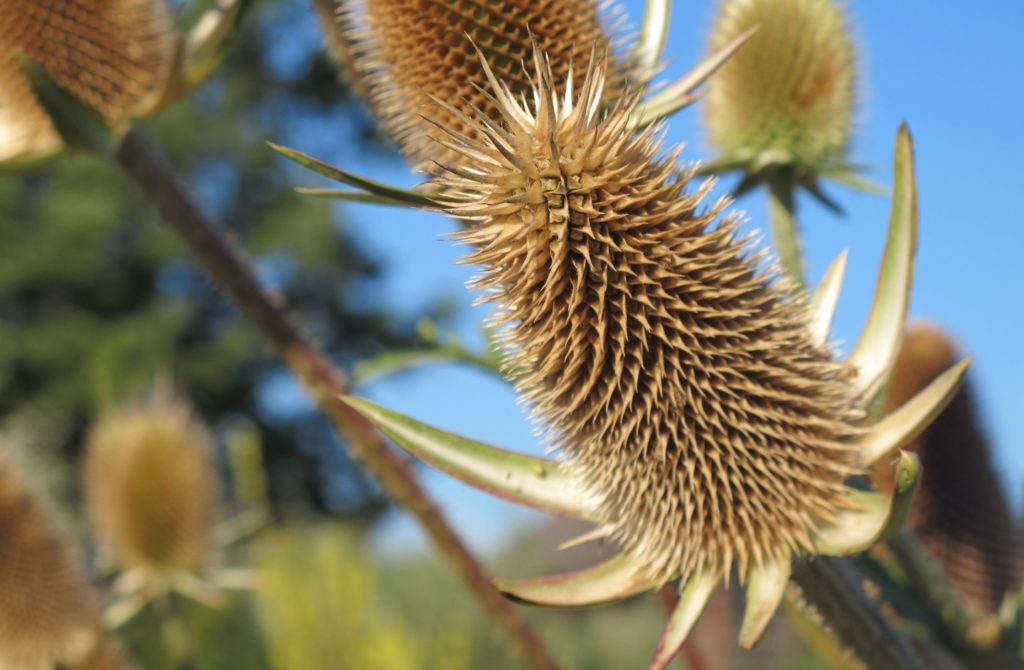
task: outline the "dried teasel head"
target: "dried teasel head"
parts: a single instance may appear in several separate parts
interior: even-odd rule
[[[9,445],[0,440],[0,667],[15,670],[31,670],[54,667],[58,663],[74,663],[83,658],[94,644],[100,625],[97,605],[68,543],[50,519],[40,498],[33,494],[15,463]]]
[[[946,574],[966,604],[978,612],[990,614],[998,611],[1006,595],[1020,584],[1020,563],[1012,537],[1013,520],[1003,486],[995,471],[989,443],[979,423],[970,386],[965,383],[940,415],[909,447],[919,454],[926,471],[920,491],[908,518],[908,525]],[[944,330],[929,323],[915,323],[908,328],[899,351],[887,400],[887,411],[896,410],[943,372],[958,357],[958,346]],[[880,489],[892,486],[884,471],[877,469],[872,475]]]
[[[660,155],[657,127],[635,134],[623,132],[634,97],[604,114],[599,111],[604,64],[597,62],[577,100],[556,101],[543,65],[536,109],[524,107],[506,88],[499,88],[503,127],[481,125],[473,135],[491,135],[485,143],[457,134],[474,169],[440,177],[453,214],[476,222],[460,239],[476,248],[465,260],[486,270],[475,283],[499,309],[496,327],[504,329],[509,369],[523,371],[517,382],[539,420],[551,428],[551,444],[570,455],[588,489],[601,499],[607,522],[660,580],[702,572],[726,573],[734,561],[745,576],[750,566],[783,559],[806,545],[822,518],[819,512],[843,507],[844,479],[857,470],[856,438],[861,431],[851,371],[809,336],[801,304],[771,272],[757,270],[760,258],[738,234],[738,215],[722,216],[727,200],[704,206],[709,181],[691,191],[691,172],[674,179],[676,154]]]
[[[210,535],[218,493],[211,434],[183,401],[161,388],[146,402],[128,406],[103,416],[89,433],[84,475],[87,510],[98,542],[117,565],[140,576],[142,580],[172,579],[178,573],[193,573],[201,569],[208,558]]]
[[[171,17],[166,0],[5,0],[0,5],[0,163],[51,154],[61,146],[61,140],[48,115],[38,100],[22,68],[24,56],[35,62],[54,80],[100,114],[114,128],[147,111],[159,101],[170,77],[175,55],[175,44]]]
[[[744,647],[755,643],[782,598],[794,555],[856,553],[899,527],[917,483],[919,464],[909,453],[895,458],[896,488],[889,494],[852,490],[846,480],[881,460],[889,461],[949,397],[964,373],[965,361],[954,366],[896,413],[875,425],[867,412],[888,376],[908,303],[918,223],[910,135],[902,128],[897,141],[893,215],[877,295],[862,336],[847,360],[838,360],[826,342],[845,263],[839,258],[812,299],[795,290],[737,230],[738,216],[726,213],[726,199],[704,205],[711,183],[692,184],[695,168],[677,169],[678,150],[663,154],[657,127],[636,132],[629,119],[639,96],[631,93],[604,107],[605,60],[593,59],[580,88],[558,95],[547,59],[536,50],[531,95],[519,97],[484,66],[501,122],[477,114],[471,132],[449,129],[448,147],[463,154],[458,166],[437,171],[441,209],[474,223],[456,236],[474,249],[466,260],[484,269],[475,284],[494,305],[510,372],[547,432],[558,459],[538,459],[482,445],[351,397],[348,402],[405,448],[472,485],[537,508],[594,521],[599,528],[581,540],[610,536],[623,546],[622,554],[586,571],[533,580],[497,580],[500,588],[523,601],[573,607],[620,599],[680,577],[682,594],[651,666],[661,669],[675,653],[717,586],[735,566],[747,585],[747,611],[739,640]]]
[[[485,91],[486,80],[475,50],[479,49],[516,94],[529,92],[528,76],[521,63],[530,59],[531,40],[536,40],[550,57],[553,83],[562,88],[575,68],[577,85],[595,47],[603,51],[618,46],[617,23],[606,4],[592,0],[562,0],[540,3],[529,0],[474,1],[442,0],[318,0],[322,16],[335,16],[326,28],[334,53],[354,77],[357,89],[367,91],[368,101],[387,131],[394,137],[404,154],[417,166],[425,169],[434,162],[447,163],[457,158],[457,154],[430,139],[440,134],[429,121],[437,121],[465,133],[476,131],[457,114],[435,102],[435,98],[446,101],[464,113],[471,113],[475,106],[494,120],[501,115]],[[608,100],[623,86],[627,72],[625,60],[614,56],[609,66]]]
[[[778,164],[796,166],[812,173],[844,162],[853,125],[857,72],[854,46],[842,5],[834,0],[722,0],[711,38],[712,51],[754,26],[758,28],[754,36],[709,82],[705,117],[712,141],[723,155],[722,161],[746,166],[751,171]]]

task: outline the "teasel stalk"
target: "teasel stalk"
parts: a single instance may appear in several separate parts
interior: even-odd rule
[[[462,117],[480,111],[496,122],[502,113],[488,93],[486,75],[477,54],[481,52],[515,95],[529,94],[532,43],[536,42],[549,57],[552,82],[560,93],[571,83],[578,88],[594,52],[605,54],[607,77],[600,104],[611,105],[629,86],[636,91],[654,80],[667,37],[671,0],[647,0],[641,31],[631,40],[624,34],[622,13],[611,2],[595,0],[561,0],[545,3],[518,0],[457,2],[453,0],[315,0],[330,49],[344,78],[368,103],[373,113],[419,172],[429,172],[436,164],[459,165],[464,156],[435,140],[444,138],[438,124],[466,133],[476,132],[476,124],[467,124]],[[734,38],[683,77],[653,93],[636,106],[630,123],[643,126],[669,116],[698,99],[694,91],[753,34],[749,31]],[[411,191],[389,188],[333,167],[330,176],[357,188],[354,190],[299,189],[306,193],[323,197],[406,206],[432,207],[428,185]]]
[[[1020,588],[1021,564],[1018,545],[1012,540],[1014,523],[1003,486],[995,472],[990,444],[979,422],[972,389],[967,380],[930,426],[907,447],[919,455],[927,472],[906,524],[920,546],[903,537],[891,547],[906,569],[956,639],[975,646],[991,647],[998,641],[1000,612],[1007,599]],[[958,346],[946,331],[932,324],[920,321],[907,328],[897,357],[885,410],[895,411],[938,376],[958,357]],[[878,489],[887,490],[893,485],[884,471],[876,468],[872,475]],[[923,562],[934,562],[938,571]]]
[[[58,128],[65,142],[103,156],[116,163],[157,209],[162,223],[172,229],[187,246],[195,261],[213,279],[221,291],[264,336],[291,371],[300,380],[347,445],[355,459],[374,475],[389,497],[412,514],[494,624],[531,667],[553,669],[558,667],[539,637],[490,582],[485,571],[420,484],[406,460],[392,451],[373,425],[339,399],[350,390],[346,376],[332,364],[324,352],[308,338],[288,312],[280,298],[264,287],[250,263],[194,202],[159,148],[137,129],[121,134],[110,128],[94,110],[36,66],[32,71],[32,87],[52,119],[61,118]],[[106,614],[111,623],[124,622],[145,605],[145,591],[136,589],[136,598],[125,598]],[[417,195],[413,199],[418,205],[430,201]],[[366,185],[369,181],[356,178],[357,184]],[[398,191],[399,201],[409,195]]]
[[[42,498],[35,493],[15,461],[11,446],[0,439],[0,595],[0,667],[11,670],[47,670],[59,664],[72,667],[87,657],[99,638],[101,626],[98,602],[87,582],[68,540],[53,522]]]
[[[820,188],[822,178],[835,178],[859,187],[868,187],[856,175],[858,169],[847,162],[856,104],[857,69],[855,47],[843,6],[835,0],[721,0],[709,43],[712,52],[754,26],[759,28],[744,49],[728,62],[709,83],[704,114],[710,138],[719,155],[703,169],[708,173],[741,172],[742,178],[735,191],[738,195],[759,185],[767,189],[776,248],[783,265],[793,280],[803,285],[805,272],[796,214],[796,192],[802,188],[834,210],[840,209]]]
[[[45,72],[47,77],[79,98],[116,132],[124,132],[131,119],[153,113],[186,90],[197,85],[216,66],[244,0],[222,0],[202,14],[188,33],[177,34],[167,0],[5,0],[0,6],[0,166],[30,163],[57,153],[65,145],[66,133],[38,98],[26,66],[26,61]]]
[[[347,401],[410,452],[472,485],[535,508],[594,521],[598,529],[579,541],[609,536],[624,548],[619,556],[583,572],[537,579],[495,581],[513,599],[551,606],[584,606],[617,600],[680,578],[681,596],[650,667],[666,667],[714,591],[735,567],[746,588],[748,605],[740,637],[742,647],[756,643],[782,598],[796,558],[811,555],[846,555],[862,551],[899,528],[920,476],[916,457],[900,451],[946,403],[964,375],[967,361],[958,362],[893,415],[875,423],[867,412],[888,379],[906,312],[916,246],[917,210],[910,135],[903,127],[897,139],[894,209],[875,302],[860,340],[847,360],[838,360],[826,340],[846,260],[840,256],[812,298],[806,297],[737,234],[739,215],[726,213],[727,199],[704,205],[712,181],[692,187],[694,168],[676,169],[679,149],[663,154],[658,126],[636,132],[630,120],[640,94],[625,94],[609,109],[601,105],[606,69],[600,54],[593,58],[581,87],[558,96],[548,60],[536,49],[531,94],[521,98],[499,81],[481,56],[500,123],[481,113],[461,118],[474,132],[445,127],[445,146],[464,155],[461,166],[437,170],[441,209],[472,224],[454,237],[474,249],[465,261],[484,268],[475,284],[497,308],[493,324],[501,330],[507,365],[558,458],[531,458],[458,437],[351,396]],[[847,633],[870,667],[906,667],[909,649],[887,636],[884,621]],[[895,490],[887,493],[857,490],[848,482],[878,462],[894,463]],[[848,585],[836,584],[834,604]]]

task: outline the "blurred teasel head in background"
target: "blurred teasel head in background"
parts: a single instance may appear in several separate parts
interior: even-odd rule
[[[165,388],[158,388],[148,400],[112,411],[101,417],[88,436],[84,478],[87,510],[98,544],[120,568],[156,578],[179,572],[196,572],[204,566],[210,546],[210,536],[218,495],[218,482],[211,434],[185,403]]]
[[[989,441],[980,422],[971,385],[965,382],[946,408],[909,447],[919,454],[925,469],[920,491],[908,519],[908,526],[945,573],[967,606],[981,613],[997,613],[1005,597],[1020,586],[1021,566],[1019,548],[1013,539],[1013,519],[1004,487],[996,472]],[[908,327],[900,349],[887,401],[887,412],[896,410],[939,375],[958,358],[959,348],[947,332],[931,323],[919,322]],[[876,469],[872,476],[880,488],[891,487],[892,483],[884,470]]]
[[[130,119],[146,113],[160,102],[171,75],[175,52],[173,21],[166,0],[5,0],[0,5],[0,162],[40,157],[57,151],[63,142],[36,94],[23,69],[25,57],[39,65],[49,77],[96,111],[113,127],[121,126]]]
[[[52,521],[40,497],[33,492],[16,460],[11,445],[0,439],[0,604],[0,667],[15,670],[31,670],[54,667],[57,663],[74,664],[82,660],[94,646],[100,629],[100,615],[98,606],[67,540]]]
[[[517,95],[530,92],[528,67],[533,40],[549,55],[552,81],[562,91],[571,77],[578,87],[595,50],[609,54],[606,100],[612,100],[623,89],[629,70],[626,59],[619,55],[621,21],[609,3],[592,0],[562,0],[540,3],[527,0],[502,0],[498,2],[463,2],[452,0],[317,0],[331,49],[356,89],[365,93],[376,116],[414,165],[425,170],[434,162],[449,163],[459,155],[431,138],[444,136],[431,122],[436,122],[464,133],[477,132],[477,127],[464,116],[480,108],[492,121],[500,119],[500,112],[486,91],[487,83],[476,50],[482,51],[495,71]]]
[[[712,52],[748,29],[758,27],[752,39],[710,80],[704,113],[711,140],[721,155],[718,161],[753,172],[780,166],[814,174],[844,165],[853,127],[856,99],[857,69],[855,49],[843,6],[834,0],[722,0],[709,42]]]

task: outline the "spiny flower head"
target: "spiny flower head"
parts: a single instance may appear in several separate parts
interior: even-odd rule
[[[727,158],[763,165],[777,163],[798,165],[812,170],[844,160],[852,129],[857,74],[854,47],[842,6],[834,0],[723,0],[711,38],[712,51],[756,25],[757,33],[710,81],[705,113],[712,140]]]
[[[217,496],[217,476],[213,460],[211,435],[185,404],[165,390],[159,390],[145,403],[130,406],[104,416],[91,431],[88,440],[84,482],[88,512],[98,540],[120,566],[156,577],[180,571],[195,571],[202,567],[208,556],[210,533]]]
[[[683,591],[651,665],[662,669],[679,648],[705,604],[734,565],[747,583],[747,609],[739,641],[748,648],[758,639],[784,595],[794,554],[843,555],[864,550],[899,527],[915,490],[920,467],[912,454],[891,458],[953,394],[967,363],[956,364],[896,412],[874,425],[866,412],[886,383],[909,299],[918,221],[910,135],[902,128],[897,141],[893,214],[876,299],[861,337],[846,361],[837,360],[826,342],[846,257],[835,262],[812,299],[795,290],[737,231],[737,216],[725,214],[726,200],[703,206],[710,183],[691,188],[694,169],[676,169],[677,152],[661,153],[659,129],[637,130],[630,120],[638,95],[624,95],[612,106],[602,105],[606,62],[598,52],[579,87],[558,95],[548,62],[537,49],[531,96],[517,96],[483,64],[500,121],[483,114],[460,117],[472,130],[449,129],[445,146],[463,156],[452,166],[436,170],[437,201],[443,211],[474,222],[455,237],[474,248],[466,260],[483,268],[476,285],[494,305],[508,367],[559,456],[555,460],[534,458],[471,441],[355,398],[344,399],[405,448],[464,481],[522,504],[595,522],[599,528],[579,540],[611,536],[624,548],[621,554],[588,570],[540,579],[496,580],[500,589],[524,601],[567,607],[624,599],[678,576]],[[896,485],[890,495],[852,489],[847,480],[883,459],[894,465]]]
[[[919,453],[926,472],[917,498],[908,519],[908,525],[946,573],[967,606],[981,613],[997,613],[1007,594],[1020,585],[1020,561],[1012,541],[1013,521],[1002,485],[993,467],[991,449],[978,421],[970,386],[965,382],[947,407],[909,447]],[[887,401],[888,411],[896,410],[937,377],[957,359],[957,345],[943,329],[927,323],[917,323],[908,328],[897,358]],[[877,471],[872,474],[881,488],[891,487],[888,477]]]
[[[529,91],[529,82],[522,63],[530,58],[531,40],[536,40],[550,56],[554,84],[562,87],[570,77],[571,63],[585,67],[593,48],[604,50],[616,45],[615,27],[604,4],[590,0],[557,0],[551,3],[528,0],[351,0],[335,2],[337,12],[336,23],[327,27],[336,54],[339,41],[344,45],[339,53],[349,54],[361,81],[356,85],[369,91],[369,101],[379,119],[409,159],[420,168],[436,162],[447,163],[458,156],[430,139],[439,134],[428,120],[437,121],[466,133],[474,130],[452,111],[435,103],[435,97],[448,102],[464,113],[478,107],[495,120],[500,114],[483,89],[487,84],[475,50],[480,49],[516,94]],[[621,88],[627,68],[616,59],[613,63],[610,89]]]
[[[66,541],[51,522],[38,498],[32,494],[14,463],[9,445],[0,441],[0,667],[16,669],[43,668],[79,660],[91,648],[99,627],[99,613],[91,593]]]
[[[690,174],[674,178],[675,155],[659,155],[656,127],[636,134],[625,131],[634,99],[601,112],[603,62],[596,62],[578,99],[555,100],[545,64],[536,87],[536,108],[528,107],[502,86],[497,94],[503,125],[482,122],[472,135],[488,138],[481,142],[455,133],[469,166],[440,178],[445,191],[453,193],[449,211],[476,224],[459,237],[476,248],[466,261],[485,268],[476,284],[500,309],[496,322],[504,327],[509,369],[522,371],[517,383],[540,420],[551,429],[551,444],[565,452],[602,504],[606,522],[663,580],[680,573],[685,579],[697,571],[726,571],[735,559],[742,572],[811,545],[810,537],[822,519],[843,506],[844,479],[855,471],[856,454],[852,441],[859,431],[849,371],[809,336],[800,298],[792,296],[771,269],[759,270],[747,242],[737,237],[737,216],[720,216],[727,202],[703,205],[709,182],[690,192]]]
[[[166,0],[5,0],[0,5],[0,161],[51,153],[61,146],[60,139],[46,112],[38,101],[22,68],[22,55],[38,63],[55,82],[67,89],[115,126],[146,111],[157,102],[169,77],[174,57],[172,21]]]

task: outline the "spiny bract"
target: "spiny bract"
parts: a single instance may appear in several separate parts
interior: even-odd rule
[[[710,51],[714,51],[755,25],[758,31],[709,82],[705,117],[713,142],[726,156],[753,161],[771,156],[773,161],[816,167],[842,161],[849,142],[854,112],[856,76],[854,47],[841,4],[831,0],[723,0],[711,39]]]
[[[4,0],[0,5],[0,161],[49,153],[59,148],[60,140],[47,114],[37,100],[22,69],[22,55],[36,62],[59,84],[65,87],[115,125],[143,112],[156,103],[169,76],[173,60],[172,19],[165,0]]]
[[[909,448],[919,452],[925,471],[920,491],[909,516],[908,525],[943,569],[967,606],[981,613],[997,613],[1007,594],[1020,585],[1021,565],[1012,537],[1013,520],[1003,488],[993,465],[991,450],[979,423],[970,386],[966,382],[947,407]],[[918,323],[908,328],[899,352],[887,402],[889,411],[897,409],[942,373],[958,356],[956,343],[941,329],[928,323]],[[874,478],[882,489],[892,485],[876,467]]]
[[[814,529],[846,505],[844,479],[857,470],[853,440],[860,430],[850,371],[810,336],[803,301],[738,235],[736,215],[721,216],[728,201],[703,206],[710,181],[689,192],[693,169],[677,174],[674,153],[660,154],[658,129],[630,133],[627,118],[637,99],[631,95],[609,110],[602,109],[605,62],[594,62],[578,97],[567,91],[564,101],[555,98],[546,59],[534,88],[535,106],[520,102],[507,88],[494,82],[502,126],[482,118],[468,134],[453,129],[453,142],[465,155],[461,167],[439,177],[451,214],[476,222],[457,237],[476,248],[465,261],[484,267],[476,286],[498,305],[509,369],[519,371],[518,384],[540,420],[551,429],[550,439],[600,500],[603,520],[661,581],[702,571],[725,573],[735,560],[741,572],[810,548]]]
[[[207,556],[217,494],[217,478],[213,460],[211,435],[185,404],[165,391],[158,391],[147,403],[131,406],[103,417],[92,430],[88,439],[84,486],[88,511],[97,539],[121,567],[158,575],[175,571],[195,571],[202,567]]]
[[[501,115],[484,90],[486,83],[475,49],[480,49],[516,94],[528,92],[529,82],[522,62],[529,60],[532,39],[549,54],[555,84],[562,87],[569,77],[572,63],[585,67],[593,48],[607,50],[616,44],[615,25],[605,4],[590,0],[498,0],[342,0],[337,3],[337,23],[326,28],[337,50],[337,40],[349,40],[346,52],[350,54],[376,114],[410,160],[422,169],[436,162],[447,163],[458,155],[430,139],[441,134],[428,121],[437,121],[466,133],[476,132],[474,126],[435,102],[435,98],[449,103],[466,114],[476,107],[495,120]],[[613,87],[623,84],[626,67],[614,58],[611,68]]]
[[[0,668],[29,669],[53,667],[56,662],[76,662],[91,648],[99,627],[99,613],[83,576],[80,572],[64,539],[49,520],[39,502],[26,487],[23,477],[15,468],[7,445],[0,441]]]

